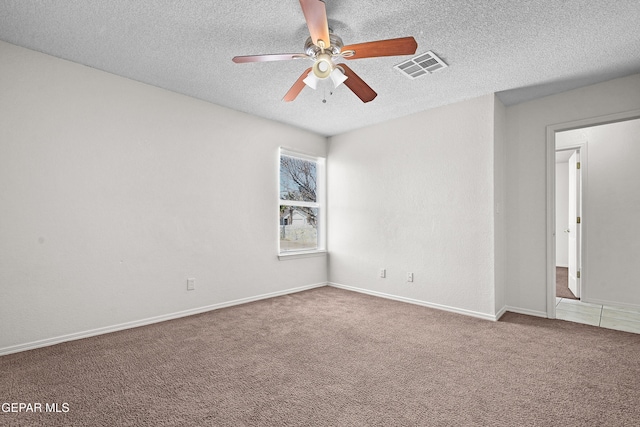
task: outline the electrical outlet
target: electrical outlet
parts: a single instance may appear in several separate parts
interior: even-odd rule
[[[187,290],[195,290],[195,278],[188,278],[187,281]]]
[[[380,272],[380,276],[381,278],[385,278],[386,276],[386,269],[381,269]]]
[[[407,275],[407,282],[413,282],[413,274],[412,272],[408,272]]]

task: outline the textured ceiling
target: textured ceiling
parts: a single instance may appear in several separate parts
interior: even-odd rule
[[[287,104],[280,100],[310,62],[302,60],[240,64],[230,61],[236,55],[302,52],[308,33],[299,1],[177,0],[1,0],[0,5],[0,39],[12,43],[237,110],[300,127],[324,135],[332,135],[434,107],[496,92],[507,105],[589,84],[640,72],[640,0],[601,1],[555,0],[522,1],[504,0],[431,1],[345,0],[325,0],[330,27],[348,44],[414,35],[418,43],[417,54],[431,50],[444,59],[450,68],[411,81],[392,67],[409,56],[351,60],[347,64],[377,92],[379,97],[365,105],[343,85],[332,93],[330,84],[322,85],[315,91],[306,87],[295,101]]]

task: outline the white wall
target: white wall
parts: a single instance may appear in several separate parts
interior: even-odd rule
[[[506,107],[495,97],[494,104],[494,240],[495,262],[495,277],[494,281],[495,289],[495,308],[494,313],[499,317],[501,313],[506,307],[506,289],[507,285],[506,268],[507,257],[506,234],[506,164],[507,162],[506,151],[507,138],[506,133]]]
[[[507,303],[513,310],[546,316],[546,241],[546,127],[550,125],[640,109],[640,75],[636,74],[628,77],[617,79],[516,105],[507,108],[507,281]]]
[[[329,247],[329,279],[332,283],[365,291],[490,318],[496,314],[494,207],[494,116],[496,107],[493,94],[419,113],[330,138],[328,169]],[[407,283],[406,272],[414,272],[414,283]],[[379,278],[380,268],[387,268],[387,278]]]
[[[588,302],[623,305],[640,306],[640,289],[637,277],[637,264],[640,259],[640,228],[636,225],[640,212],[640,119],[633,120],[556,133],[556,147],[572,145],[577,141],[587,141],[588,159],[582,171],[586,172],[587,185],[585,189],[582,226],[585,233],[585,249],[582,299]]]
[[[556,266],[563,267],[568,267],[568,252],[569,242],[568,235],[565,231],[568,227],[568,212],[569,184],[568,180],[569,176],[569,167],[568,162],[563,162],[555,164],[556,176],[556,183],[555,187],[556,191],[555,203],[556,207]]]
[[[35,342],[189,310],[327,282],[325,257],[277,261],[278,226],[277,193],[278,146],[282,145],[318,155],[326,155],[326,138],[220,107],[35,52],[0,42],[0,239],[0,353],[27,347]],[[196,277],[196,291],[186,292],[186,278]],[[255,213],[248,221],[245,213]]]
[[[27,347],[31,344],[137,322],[326,282],[327,262],[323,257],[277,261],[277,148],[281,145],[324,156],[325,138],[0,42],[0,299],[0,352]],[[490,318],[501,311],[503,303],[521,312],[546,314],[546,177],[545,128],[549,125],[640,108],[640,74],[504,108],[491,95],[435,109],[330,138],[329,179],[329,281],[374,293]],[[250,221],[236,212],[264,212],[272,209],[273,218],[257,215]],[[196,277],[196,291],[186,292],[186,277]],[[379,268],[387,268],[387,278],[379,279]],[[408,271],[414,272],[414,283],[405,282]]]

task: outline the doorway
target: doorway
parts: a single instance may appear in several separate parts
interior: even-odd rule
[[[572,144],[557,145],[557,140],[560,140],[559,134],[566,131],[574,131],[604,125],[627,121],[640,118],[640,109],[635,111],[547,126],[547,255],[547,317],[556,319],[556,278],[557,240],[560,233],[556,226],[556,149],[562,149],[571,153],[578,152],[575,161],[580,163],[581,174],[577,176],[581,196],[575,196],[582,203],[576,202],[576,224],[579,217],[580,225],[575,226],[576,246],[578,252],[575,257],[576,261],[575,281],[573,285],[582,301],[606,304],[607,298],[603,298],[601,293],[592,295],[589,286],[590,275],[589,270],[589,207],[587,187],[589,183],[586,171],[588,167],[587,150],[587,143],[574,140]],[[609,299],[622,301],[617,294]],[[572,228],[568,227],[560,231],[570,230],[566,234],[571,235]],[[599,289],[601,280],[597,280],[595,289]]]
[[[561,144],[562,138],[556,137],[556,144],[555,185],[556,219],[556,297],[563,297],[571,299],[580,299],[581,293],[581,240],[582,192],[583,187],[582,175],[587,163],[580,160],[586,156],[587,145],[586,141],[577,143]]]

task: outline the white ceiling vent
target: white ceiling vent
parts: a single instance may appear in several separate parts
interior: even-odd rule
[[[413,58],[394,66],[397,69],[403,74],[412,79],[414,79],[420,76],[440,70],[449,66],[432,51],[428,51]]]

